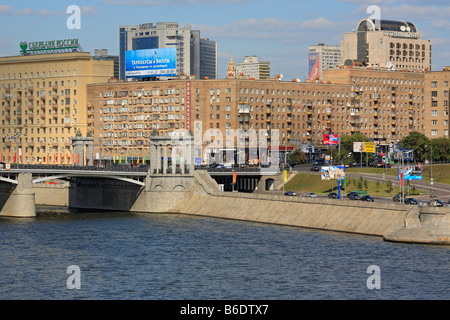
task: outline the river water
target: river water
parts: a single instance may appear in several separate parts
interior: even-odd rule
[[[446,246],[416,245],[387,242],[378,237],[345,234],[271,225],[181,215],[104,212],[70,212],[67,208],[39,207],[38,217],[31,219],[0,218],[0,299],[43,299],[70,300],[74,299],[121,300],[143,299],[148,300],[296,300],[413,299],[450,299],[450,248]],[[367,273],[370,266],[378,267],[379,273]],[[370,284],[379,283],[379,288],[369,289],[368,280],[371,276]],[[79,273],[68,271],[68,266],[78,266]],[[79,283],[79,289],[69,289],[69,283]]]

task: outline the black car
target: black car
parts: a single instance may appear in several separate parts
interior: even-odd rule
[[[320,167],[316,166],[315,166],[311,168],[311,171],[320,171]]]
[[[329,193],[328,196],[328,198],[332,198],[335,199],[339,197],[338,194],[337,194],[333,192],[334,193]]]
[[[350,200],[359,200],[362,198],[356,193],[352,192],[347,195]]]
[[[360,200],[364,201],[368,201],[373,202],[374,200],[371,196],[367,195],[363,195],[365,196],[360,197]]]
[[[410,204],[414,205],[418,204],[418,201],[416,199],[412,198],[406,198],[404,201],[405,204]]]
[[[283,194],[286,196],[296,196],[296,193],[291,191],[287,191]]]
[[[401,200],[401,193],[399,193],[393,197],[393,201],[400,202]]]

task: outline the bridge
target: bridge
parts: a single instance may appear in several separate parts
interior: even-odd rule
[[[221,186],[223,191],[231,191],[252,192],[257,189],[271,189],[280,175],[278,168],[263,167],[206,168],[201,166],[195,168],[192,153],[193,148],[181,150],[182,160],[172,166],[169,162],[168,151],[172,147],[172,159],[175,150],[178,146],[171,146],[171,137],[151,137],[151,157],[149,166],[143,165],[136,167],[118,165],[114,166],[100,167],[89,166],[37,165],[11,164],[7,166],[0,166],[0,215],[26,217],[35,215],[35,187],[53,180],[65,181],[69,182],[68,195],[69,207],[91,209],[118,210],[128,211],[133,210],[147,211],[149,206],[159,202],[162,211],[167,207],[168,201],[173,204],[181,199],[174,200],[173,192],[190,192],[195,185],[208,189],[212,193]],[[193,145],[193,138],[189,141]],[[158,195],[152,194],[159,191]]]

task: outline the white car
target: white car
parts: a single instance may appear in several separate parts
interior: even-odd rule
[[[316,198],[317,196],[315,193],[311,192],[308,193],[304,196],[307,197]]]

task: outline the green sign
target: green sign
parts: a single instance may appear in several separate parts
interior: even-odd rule
[[[60,51],[67,51],[73,49],[79,49],[80,47],[78,39],[66,39],[64,40],[43,41],[37,42],[21,42],[20,44],[21,54],[25,54],[28,52],[38,52],[40,51],[44,53],[51,51],[51,52]]]

